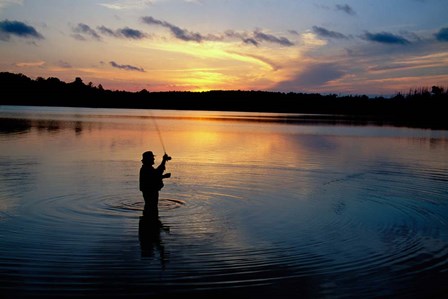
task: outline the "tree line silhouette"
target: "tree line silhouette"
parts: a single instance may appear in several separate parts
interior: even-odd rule
[[[447,129],[448,125],[447,109],[448,103],[448,89],[436,86],[411,89],[407,94],[399,93],[390,97],[369,97],[365,95],[351,95],[339,96],[335,94],[324,95],[315,93],[305,93],[261,91],[221,90],[202,92],[185,92],[179,91],[157,92],[150,92],[145,89],[137,92],[105,90],[101,85],[95,86],[91,83],[85,84],[82,79],[78,77],[72,82],[66,83],[55,77],[44,78],[40,77],[34,80],[22,74],[17,74],[6,72],[0,72],[0,87],[3,94],[0,100],[0,105],[20,105],[107,108],[163,109],[182,110],[203,110],[226,111],[259,112],[294,113],[334,115],[355,121],[373,121],[377,124],[390,124],[421,127]]]

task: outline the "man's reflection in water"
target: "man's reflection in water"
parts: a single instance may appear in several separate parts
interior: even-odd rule
[[[158,251],[160,259],[160,264],[164,270],[168,259],[161,236],[161,231],[169,232],[169,227],[165,226],[156,215],[155,217],[149,216],[141,216],[139,222],[139,237],[141,252],[142,257],[155,257]]]

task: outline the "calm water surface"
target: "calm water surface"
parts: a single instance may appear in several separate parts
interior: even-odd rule
[[[145,298],[155,295],[192,295],[217,296],[245,295],[256,298],[373,298],[382,297],[405,298],[447,298],[448,292],[448,131],[440,131],[389,127],[286,123],[283,116],[275,114],[19,107],[0,106],[0,297],[5,298],[53,297],[60,298],[83,296]],[[139,225],[144,202],[137,186],[141,153],[149,149],[157,153],[156,164],[164,152],[155,126],[159,128],[167,151],[173,158],[166,167],[173,177],[166,180],[160,202],[160,230]]]

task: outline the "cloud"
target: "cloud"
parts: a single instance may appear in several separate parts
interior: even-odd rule
[[[350,15],[356,15],[356,13],[353,9],[352,7],[347,4],[337,4],[335,7],[335,8],[337,11],[341,11],[346,13]]]
[[[89,36],[94,39],[97,40],[101,40],[101,38],[96,31],[86,24],[80,23],[73,29],[74,34],[73,37],[79,40],[85,40],[87,39],[83,36],[85,35]]]
[[[45,65],[47,63],[44,61],[36,61],[34,62],[19,62],[15,64],[18,67],[23,67],[27,68],[32,67],[41,67]]]
[[[228,38],[233,39],[240,39],[243,43],[253,45],[258,47],[261,42],[265,42],[276,43],[285,46],[292,46],[295,44],[288,39],[284,37],[278,37],[271,34],[265,33],[258,29],[250,33],[244,32],[238,32],[231,30],[227,30],[224,35]]]
[[[338,79],[344,76],[345,73],[338,64],[334,63],[319,63],[315,64],[312,64],[306,67],[303,71],[298,74],[291,80],[284,81],[279,83],[276,87],[280,90],[284,90],[289,91],[298,90],[303,88],[307,88],[314,87],[314,88],[321,87],[330,81]]]
[[[327,10],[331,10],[340,11],[349,15],[354,16],[356,15],[356,13],[354,9],[350,6],[347,4],[336,4],[335,6],[331,6],[323,4],[313,4],[317,7],[321,9]]]
[[[148,6],[163,2],[167,2],[171,0],[117,0],[117,1],[110,3],[99,3],[98,5],[114,10],[120,10],[143,9]],[[195,4],[202,4],[202,0],[183,0],[183,2]]]
[[[72,65],[69,63],[65,61],[61,60],[60,59],[57,63],[58,66],[62,68],[66,68],[67,69],[72,68]]]
[[[127,28],[119,29],[120,34],[125,37],[127,38],[134,39],[142,39],[146,37],[146,35],[140,31],[135,29],[133,29],[126,27]]]
[[[21,5],[23,4],[23,0],[0,0],[0,9],[1,9],[8,6],[15,5]]]
[[[143,39],[147,37],[147,35],[139,30],[133,29],[126,27],[115,31],[104,26],[99,26],[98,29],[103,35],[107,35],[120,38],[126,38],[139,40],[137,39]]]
[[[439,41],[444,42],[448,42],[448,27],[444,27],[446,28],[441,28],[438,33],[435,34],[436,39]]]
[[[142,21],[147,24],[150,25],[158,25],[166,28],[170,30],[173,35],[178,39],[185,41],[190,41],[201,42],[204,40],[204,36],[199,33],[192,32],[181,28],[165,21],[159,20],[156,19],[150,16],[146,16],[148,17],[142,17]]]
[[[15,36],[23,38],[40,39],[44,39],[43,35],[38,32],[34,27],[27,25],[22,22],[5,20],[0,22],[0,40],[8,41],[12,37],[10,36]]]
[[[331,31],[322,27],[314,26],[313,25],[313,29],[314,33],[322,37],[326,38],[343,39],[347,39],[347,36],[341,33],[333,31]]]
[[[110,60],[110,65],[115,68],[131,71],[145,72],[146,71],[142,68],[130,65],[122,65],[115,63],[117,62],[111,61]]]
[[[231,39],[237,39],[242,41],[243,43],[255,46],[257,46],[260,44],[259,43],[254,37],[249,35],[248,33],[244,32],[243,33],[234,31],[235,30],[227,30],[224,34],[225,37]]]
[[[257,46],[260,44],[253,38],[245,38],[241,40],[246,44],[255,45],[253,46]]]
[[[403,45],[410,44],[410,41],[405,38],[404,37],[387,32],[375,33],[366,32],[361,38],[362,38],[366,40],[385,44],[399,44]]]
[[[223,34],[217,35],[210,34],[206,35],[199,33],[190,31],[179,27],[168,22],[156,19],[150,16],[145,17],[141,17],[143,22],[149,25],[156,25],[161,26],[170,30],[173,35],[178,39],[185,41],[193,41],[199,43],[205,41],[222,41],[226,39],[240,39],[243,43],[252,45],[257,46],[262,42],[268,42],[277,44],[285,46],[292,46],[295,44],[288,39],[284,37],[278,37],[274,35],[263,32],[258,29],[253,31],[249,33],[245,32],[238,32],[231,30],[226,30]]]
[[[260,55],[245,53],[237,51],[227,51],[227,53],[237,55],[241,57],[246,57],[260,62],[268,66],[274,71],[276,71],[282,68],[283,67],[279,64],[268,58],[264,57]]]
[[[118,33],[104,26],[99,26],[98,29],[103,35],[107,35],[115,37],[118,37]]]
[[[299,36],[300,34],[298,31],[294,30],[288,30],[289,33],[293,35]]]
[[[395,63],[395,64],[388,65],[384,65],[369,67],[368,68],[369,71],[387,71],[404,69],[409,67],[409,65],[405,64],[402,63],[402,64]]]
[[[285,46],[292,46],[295,44],[291,42],[291,41],[284,37],[277,37],[273,35],[261,32],[262,31],[257,30],[255,31],[254,32],[254,36],[255,40],[260,41],[265,41],[273,43],[276,43]]]
[[[147,6],[151,5],[153,1],[145,0],[129,0],[125,1],[117,1],[113,3],[101,3],[98,5],[114,10],[119,10],[136,9],[140,9],[146,6]]]

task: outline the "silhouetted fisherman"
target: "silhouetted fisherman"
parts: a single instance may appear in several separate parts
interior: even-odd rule
[[[155,157],[152,151],[148,151],[143,153],[141,160],[143,164],[140,170],[139,182],[140,190],[142,191],[145,203],[143,214],[145,216],[147,216],[153,219],[158,219],[158,210],[159,192],[164,186],[163,179],[171,177],[171,174],[169,173],[164,174],[166,161],[171,160],[171,158],[165,153],[163,157],[160,165],[156,168],[153,167],[155,161]]]

